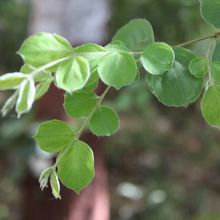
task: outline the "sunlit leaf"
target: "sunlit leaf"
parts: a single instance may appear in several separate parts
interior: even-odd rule
[[[19,88],[19,92],[17,101],[16,106],[16,111],[19,117],[23,114],[29,112],[33,104],[35,97],[36,91],[34,82],[32,79],[28,79],[24,81],[23,81]]]
[[[56,80],[56,83],[59,88],[61,88],[70,93],[82,89],[86,84],[90,76],[90,69],[88,61],[85,58],[81,57],[75,57],[66,61],[60,65],[59,66],[55,76]]]

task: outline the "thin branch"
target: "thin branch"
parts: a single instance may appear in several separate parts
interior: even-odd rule
[[[79,138],[84,130],[87,126],[92,116],[97,109],[103,101],[103,100],[107,94],[111,87],[109,86],[108,86],[99,98],[99,99],[96,106],[90,114],[85,120],[81,127],[80,128],[77,135],[76,134],[76,138]]]
[[[220,37],[220,32],[218,32],[214,33],[214,34],[199,38],[194,39],[180,44],[174,46],[179,47],[181,47],[193,44],[194,43],[200,42],[205,40],[214,38],[215,39],[219,37]]]

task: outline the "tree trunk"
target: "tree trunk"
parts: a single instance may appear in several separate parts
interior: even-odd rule
[[[58,201],[53,199],[49,189],[44,192],[40,191],[39,186],[36,180],[30,171],[25,179],[23,188],[24,192],[24,215],[23,220],[63,220],[109,220],[109,204],[107,172],[105,166],[103,150],[103,143],[89,133],[85,133],[82,138],[93,148],[95,156],[95,164],[96,176],[92,184],[79,195],[63,187],[62,190],[62,200]],[[90,0],[39,0],[33,0],[32,15],[30,23],[29,33],[35,33],[41,31],[55,32],[65,37],[75,45],[86,42],[92,42],[101,43],[106,42],[107,35],[106,26],[110,15],[108,1],[106,0],[93,0],[92,5]],[[50,119],[54,118],[63,119],[65,118],[63,110],[63,93],[54,87],[52,87],[46,96],[37,103],[37,119]]]

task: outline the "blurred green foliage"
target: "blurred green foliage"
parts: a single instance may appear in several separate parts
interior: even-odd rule
[[[145,18],[150,21],[153,27],[156,37],[156,41],[163,41],[167,42],[171,44],[176,44],[184,41],[193,37],[197,37],[203,33],[207,33],[210,29],[210,27],[204,23],[200,15],[199,2],[198,0],[134,0],[113,0],[113,15],[111,24],[112,34],[123,25],[130,20],[134,18]]]
[[[27,21],[28,15],[28,0],[1,0],[0,5],[0,69],[3,68],[8,71],[14,71],[20,62],[20,61],[19,57],[14,53],[19,49],[20,43],[21,42],[22,42],[26,36]]]
[[[9,118],[0,119],[0,152],[1,150],[0,159],[0,220],[6,220],[19,219],[21,198],[21,192],[19,186],[21,182],[27,166],[27,159],[33,152],[33,141],[30,135],[30,127],[31,117],[26,117],[20,120],[17,120],[16,116],[12,114]],[[9,72],[19,68],[20,62],[21,61],[15,53],[26,36],[28,12],[28,1],[24,0],[1,0],[0,3],[0,73]],[[5,98],[2,94],[0,97],[1,104]]]
[[[206,125],[199,110],[199,104],[190,106],[186,109],[167,108],[161,105],[147,92],[144,72],[136,84],[123,90],[111,103],[121,114],[121,131],[110,140],[106,147],[108,164],[110,172],[110,181],[112,201],[112,219],[119,220],[213,220],[220,219],[220,180],[219,176],[220,170],[220,150],[219,146],[220,140],[219,131]],[[196,37],[205,35],[213,31],[201,20],[198,0],[119,0],[114,0],[113,11],[114,16],[111,25],[113,33],[130,19],[139,17],[148,19],[152,24],[157,41],[164,41],[174,45]],[[201,42],[193,48],[197,54],[202,54],[206,50]],[[127,183],[134,187],[126,188]]]

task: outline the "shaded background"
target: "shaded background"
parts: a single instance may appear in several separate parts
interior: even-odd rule
[[[208,126],[202,118],[199,107],[199,102],[187,108],[167,108],[159,104],[156,100],[148,91],[143,74],[141,79],[131,86],[124,89],[118,94],[112,91],[107,102],[111,105],[120,113],[121,123],[121,130],[113,137],[98,139],[86,133],[84,137],[93,148],[96,159],[96,179],[79,197],[66,189],[62,189],[62,201],[54,201],[49,189],[41,193],[37,181],[38,175],[43,168],[51,163],[53,156],[40,152],[31,137],[35,130],[39,121],[46,118],[64,118],[62,103],[63,93],[52,88],[47,96],[36,105],[34,110],[28,115],[17,120],[14,112],[8,118],[0,119],[0,220],[106,220],[110,219],[117,220],[220,220],[220,140],[219,131]],[[132,18],[146,18],[152,23],[157,41],[164,41],[174,45],[192,38],[205,35],[213,31],[200,19],[199,6],[198,0],[93,0],[91,5],[91,0],[0,0],[0,74],[19,69],[21,62],[20,58],[15,54],[24,39],[30,34],[41,31],[49,31],[61,34],[67,38],[74,46],[86,42],[96,42],[104,45],[110,40],[115,31]],[[205,48],[201,42],[193,48],[196,53],[202,54]],[[1,104],[8,97],[8,93],[0,93]]]

